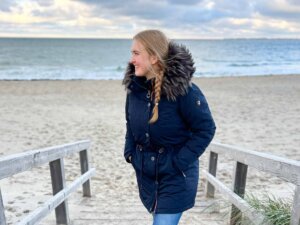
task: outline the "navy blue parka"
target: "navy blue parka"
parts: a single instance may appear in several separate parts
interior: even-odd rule
[[[126,126],[127,130],[125,140],[124,157],[128,163],[131,155],[131,162],[136,174],[140,197],[142,202],[149,212],[162,213],[177,213],[182,212],[194,206],[198,184],[199,174],[199,158],[211,141],[214,135],[216,127],[206,100],[200,89],[190,81],[195,70],[192,57],[188,50],[182,45],[170,42],[168,55],[167,66],[163,79],[161,93],[161,98],[158,108],[158,120],[152,124],[148,123],[152,115],[153,104],[152,89],[154,80],[148,80],[144,77],[137,77],[134,73],[134,66],[129,63],[123,82],[127,90],[126,105],[125,109],[126,117]]]

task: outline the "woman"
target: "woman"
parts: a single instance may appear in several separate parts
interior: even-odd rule
[[[169,41],[161,31],[155,30],[146,30],[134,35],[131,51],[132,55],[123,82],[127,90],[126,107],[126,113],[127,129],[124,154],[126,161],[131,163],[136,173],[140,197],[142,202],[149,212],[153,214],[153,225],[159,225],[164,224],[175,225],[179,222],[182,212],[194,206],[199,176],[199,157],[206,149],[213,137],[216,129],[206,99],[198,87],[190,81],[195,70],[193,59],[188,50],[183,46]]]

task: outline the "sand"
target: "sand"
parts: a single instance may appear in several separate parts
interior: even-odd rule
[[[91,214],[104,215],[103,210],[107,215],[111,206],[112,215],[122,217],[122,209],[129,197],[137,205],[141,206],[138,198],[133,168],[123,160],[123,151],[125,128],[124,106],[125,94],[121,81],[111,81],[0,81],[0,157],[29,150],[78,141],[87,139],[91,141],[90,156],[91,166],[96,168],[97,172],[91,183],[92,187],[93,199],[82,199],[80,189],[70,197],[72,216],[79,213],[82,206]],[[282,76],[234,77],[224,78],[200,78],[194,79],[206,96],[218,129],[213,141],[244,147],[252,150],[269,153],[295,160],[300,160],[299,144],[300,140],[300,76],[296,75]],[[13,224],[35,208],[40,205],[51,196],[50,172],[47,165],[8,178],[1,180],[0,183],[8,224]],[[294,186],[276,178],[249,168],[247,183],[247,192],[255,192],[262,193],[266,191],[285,198],[292,198]],[[221,156],[217,176],[230,187],[232,181],[233,162]],[[78,155],[65,159],[67,185],[79,175]],[[185,214],[185,224],[192,224],[197,214]],[[207,169],[207,151],[201,158],[201,169]],[[138,215],[142,218],[151,219],[146,211],[141,207]],[[45,221],[50,224],[54,217],[53,212]],[[108,219],[99,224],[113,224]],[[204,224],[218,224],[208,222]],[[203,178],[200,183],[203,187]],[[215,215],[216,220],[221,218]],[[112,202],[116,203],[113,207]]]

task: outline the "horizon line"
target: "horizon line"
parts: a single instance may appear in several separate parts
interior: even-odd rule
[[[106,37],[37,37],[29,36],[25,37],[11,36],[0,36],[0,39],[71,39],[84,40],[82,39],[89,40],[132,40],[132,38],[126,38]],[[252,37],[248,38],[244,37],[239,37],[235,38],[233,37],[231,38],[171,38],[171,40],[263,40],[261,39],[270,40],[300,40],[300,38],[293,38],[273,37]]]

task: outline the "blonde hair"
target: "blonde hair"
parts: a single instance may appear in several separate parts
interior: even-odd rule
[[[168,54],[169,45],[169,41],[167,37],[166,37],[164,33],[158,30],[145,30],[140,32],[133,37],[134,40],[136,40],[141,43],[147,52],[150,56],[156,56],[158,60],[157,64],[159,69],[159,71],[154,71],[153,67],[150,67],[151,73],[152,71],[155,75],[154,93],[155,95],[153,112],[152,113],[152,117],[149,122],[149,123],[153,123],[157,121],[158,117],[158,105],[160,100],[161,94],[161,88],[164,74],[166,67],[166,61]]]

